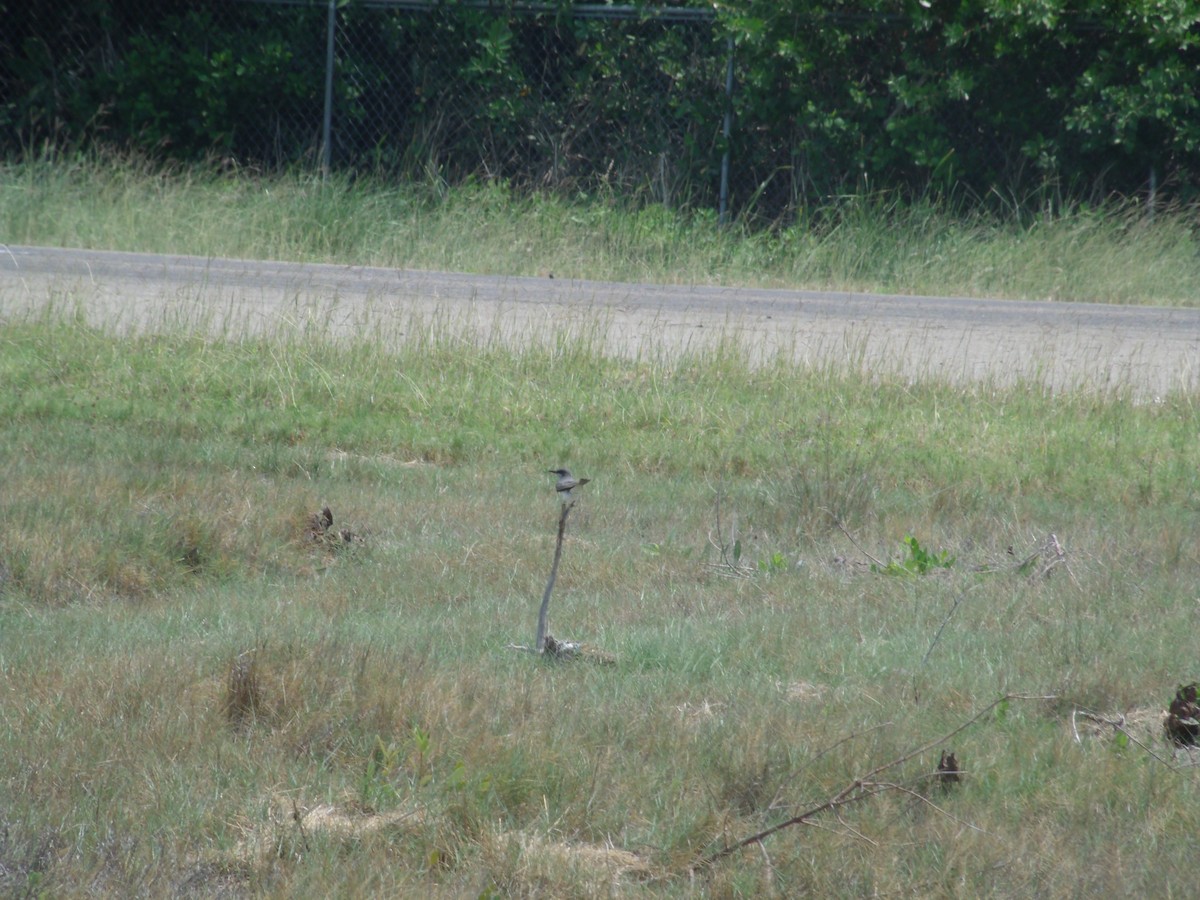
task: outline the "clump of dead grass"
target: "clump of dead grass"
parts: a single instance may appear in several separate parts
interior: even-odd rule
[[[229,666],[227,683],[222,705],[223,714],[230,725],[236,732],[243,733],[249,730],[265,711],[264,695],[259,675],[258,658],[258,647],[239,653]]]
[[[490,879],[497,888],[511,896],[549,895],[553,896],[608,897],[659,876],[659,872],[644,856],[610,845],[554,839],[535,832],[493,829],[482,838],[483,860]]]
[[[260,866],[264,861],[274,859],[296,859],[310,851],[317,842],[338,844],[348,847],[365,838],[382,833],[414,833],[425,827],[427,817],[422,809],[410,806],[384,812],[366,811],[351,805],[342,806],[326,803],[303,805],[292,795],[273,796],[266,805],[266,816],[260,821],[240,820],[236,825],[242,836],[226,858],[231,862]]]

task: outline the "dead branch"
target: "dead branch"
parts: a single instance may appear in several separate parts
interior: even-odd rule
[[[953,815],[920,792],[902,784],[890,784],[886,786],[898,792],[909,795],[916,800],[929,806],[941,815],[962,826],[984,834],[990,833],[981,827]],[[936,774],[923,776],[925,778],[936,777]]]
[[[1056,568],[1061,565],[1066,567],[1066,555],[1055,533],[1050,533],[1046,541],[1042,553],[1048,558],[1045,564],[1038,573],[1038,577],[1045,578]],[[1070,575],[1069,565],[1066,569]]]
[[[1016,700],[1047,700],[1055,697],[1014,694],[1006,694],[988,705],[970,718],[949,732],[867,772],[856,778],[835,794],[818,804],[777,824],[708,855],[701,861],[701,865],[711,865],[745,847],[762,841],[778,832],[795,825],[808,823],[814,817],[822,813],[836,810],[894,788],[886,783],[875,782],[876,776],[942,744],[973,725],[1001,704]]]
[[[556,578],[564,541],[566,523],[570,510],[573,506],[575,501],[563,502],[558,526],[556,546],[552,567],[539,612],[535,648],[536,652],[541,653],[545,651],[548,613],[548,607]]]
[[[867,728],[861,731],[852,733],[843,737],[831,745],[823,749],[810,759],[806,765],[788,777],[780,786],[768,808],[773,810],[781,807],[781,794],[786,786],[822,758],[844,744],[877,730],[890,727],[895,723],[888,721]]]
[[[926,665],[931,654],[939,641],[944,629],[955,612],[966,596],[966,592],[961,592],[955,600],[951,608],[944,618],[931,643],[927,651],[922,660],[922,668]]]
[[[563,499],[557,533],[556,546],[551,571],[539,611],[535,646],[529,646],[513,644],[506,645],[508,649],[534,653],[558,660],[583,660],[606,665],[614,664],[616,660],[614,656],[602,650],[572,640],[558,640],[548,633],[547,628],[549,604],[555,582],[564,544],[566,523],[571,509],[576,501],[572,499]],[[579,484],[585,483],[589,479],[580,479]]]
[[[1124,715],[1118,715],[1116,719],[1106,717],[1081,709],[1072,709],[1072,730],[1075,743],[1083,744],[1076,723],[1077,717],[1085,718],[1097,724],[1112,728],[1114,732],[1124,735],[1127,740],[1139,747],[1156,760],[1169,768],[1176,770],[1181,768],[1157,753],[1143,741],[1139,739],[1126,728],[1126,719]]]
[[[1079,588],[1079,583],[1069,565],[1066,553],[1055,533],[1050,533],[1040,546],[1019,562],[1013,565],[1012,569],[1020,573],[1027,573],[1030,579],[1039,578],[1048,578],[1053,571],[1061,566],[1066,570],[1073,584]],[[1043,563],[1034,571],[1034,563],[1043,558]],[[1008,553],[1014,555],[1011,546]],[[993,568],[985,571],[995,571]]]

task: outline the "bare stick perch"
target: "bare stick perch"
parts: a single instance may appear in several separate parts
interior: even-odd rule
[[[590,482],[590,478],[575,478],[570,471],[564,468],[549,471],[557,476],[556,491],[562,501],[561,512],[558,527],[556,545],[550,576],[543,597],[539,613],[535,649],[539,653],[545,652],[547,641],[547,628],[548,608],[556,578],[564,541],[566,523],[569,513],[575,502],[571,492],[576,488]]]
[[[574,501],[563,501],[558,527],[556,546],[550,576],[543,597],[539,613],[535,648],[538,653],[544,652],[546,646],[548,607],[555,582],[563,545],[567,518]]]

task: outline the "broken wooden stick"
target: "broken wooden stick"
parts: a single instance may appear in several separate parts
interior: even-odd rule
[[[794,825],[805,824],[821,813],[835,810],[860,801],[889,789],[891,785],[876,783],[876,776],[942,744],[974,724],[990,712],[1005,703],[1015,700],[1048,700],[1054,697],[1013,694],[1008,694],[1001,697],[949,732],[873,769],[852,781],[839,791],[822,802],[786,820],[710,854],[701,861],[701,865],[711,865],[747,846],[761,842],[772,835]]]
[[[553,588],[555,583],[563,546],[566,524],[569,513],[574,504],[575,500],[563,501],[558,527],[556,545],[550,576],[543,597],[538,618],[535,648],[536,653],[545,653],[547,633],[548,608]]]

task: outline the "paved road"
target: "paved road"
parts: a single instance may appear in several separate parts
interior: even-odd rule
[[[1025,376],[1055,389],[1075,386],[1128,389],[1138,399],[1151,399],[1173,389],[1196,390],[1200,383],[1200,310],[695,286],[629,284],[545,278],[501,277],[335,265],[286,263],[0,245],[0,318],[51,305],[84,312],[92,321],[127,329],[204,328],[225,334],[306,329],[334,337],[370,334],[398,343],[420,333],[452,331],[522,345],[570,333],[586,334],[609,352],[660,359],[734,338],[758,361],[782,354],[797,361],[901,373],[907,377],[1008,383]]]

